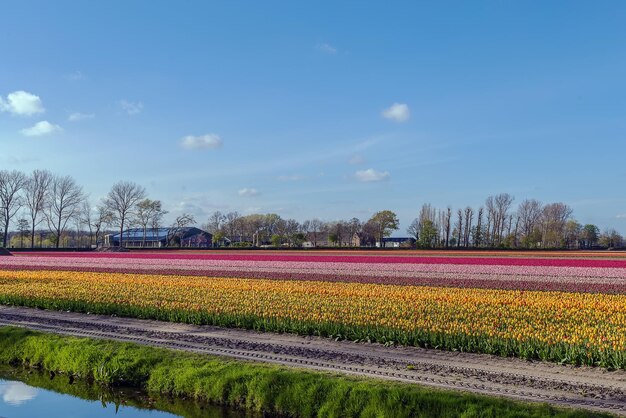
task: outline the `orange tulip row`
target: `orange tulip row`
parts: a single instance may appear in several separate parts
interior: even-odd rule
[[[93,309],[102,306],[125,307],[124,313],[157,311],[199,314],[196,318],[231,318],[256,318],[267,323],[306,324],[309,331],[339,324],[341,329],[370,330],[372,335],[379,330],[393,331],[393,335],[426,335],[451,336],[545,346],[560,344],[586,348],[599,352],[614,352],[623,357],[626,350],[626,295],[572,293],[460,288],[449,288],[332,282],[268,280],[157,275],[55,271],[0,271],[0,301],[18,301],[44,304],[54,302],[58,307],[70,302]]]

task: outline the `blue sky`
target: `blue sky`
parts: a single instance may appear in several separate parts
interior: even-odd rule
[[[488,195],[509,191],[518,203],[526,197],[569,203],[580,222],[614,227],[626,234],[626,76],[626,3],[618,1],[486,2],[283,2],[119,1],[97,2],[21,0],[0,3],[0,168],[28,171],[38,167],[74,176],[97,202],[116,180],[127,179],[145,185],[151,197],[162,200],[172,215],[190,211],[202,223],[211,211],[274,212],[301,220],[315,216],[327,220],[355,217],[366,219],[376,210],[393,209],[401,218],[401,234],[425,201],[437,206],[480,206]]]

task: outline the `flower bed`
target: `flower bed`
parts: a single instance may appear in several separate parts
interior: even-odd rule
[[[176,254],[170,253],[62,254],[11,257],[0,260],[0,303],[217,325],[388,342],[611,367],[626,368],[626,260],[568,259],[377,256],[359,255],[295,255],[282,253],[240,254]]]
[[[267,261],[191,258],[173,259],[143,258],[123,258],[81,257],[67,256],[61,257],[29,256],[0,260],[0,268],[14,270],[56,270],[130,273],[275,279],[389,284],[531,290],[549,290],[614,293],[626,293],[626,268],[562,267],[523,266],[480,264],[457,264],[443,263],[439,264],[397,263],[357,263],[318,261],[311,257],[304,261]],[[328,257],[319,257],[322,261]]]

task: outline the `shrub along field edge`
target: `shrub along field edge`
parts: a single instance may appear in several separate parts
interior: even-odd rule
[[[521,417],[604,417],[609,415],[577,410],[560,409],[544,404],[525,403],[498,398],[426,388],[420,386],[301,370],[142,346],[134,344],[83,338],[63,337],[11,327],[0,327],[0,364],[23,365],[69,375],[106,385],[120,385],[141,387],[151,392],[198,399],[214,403],[290,417]]]

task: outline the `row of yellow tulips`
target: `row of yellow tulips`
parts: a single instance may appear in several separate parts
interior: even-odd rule
[[[591,294],[558,292],[527,292],[508,290],[397,286],[392,285],[221,278],[56,271],[0,271],[0,299],[6,303],[18,303],[63,306],[69,303],[75,308],[94,311],[107,307],[107,312],[122,309],[122,313],[140,316],[160,316],[156,312],[168,313],[168,318],[218,324],[323,334],[339,334],[424,345],[442,345],[452,349],[454,344],[472,344],[485,339],[487,346],[501,347],[490,350],[467,347],[455,347],[477,351],[499,351],[504,342],[528,346],[535,357],[540,349],[549,350],[552,345],[574,347],[594,353],[613,353],[623,358],[626,347],[626,295]],[[452,345],[445,343],[447,337],[455,337]],[[170,315],[179,312],[178,318]]]

